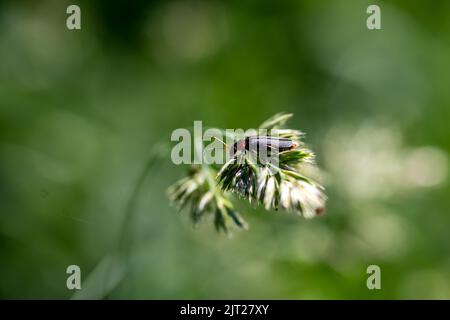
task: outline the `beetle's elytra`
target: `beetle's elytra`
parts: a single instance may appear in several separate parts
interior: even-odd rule
[[[293,140],[285,138],[281,138],[268,136],[251,136],[238,141],[233,145],[233,155],[238,152],[247,151],[252,151],[258,153],[261,151],[266,152],[281,152],[294,149],[298,146]]]

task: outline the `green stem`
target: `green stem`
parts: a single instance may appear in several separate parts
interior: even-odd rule
[[[162,157],[162,155],[166,153],[166,145],[158,144],[151,149],[149,157],[135,184],[134,184],[132,192],[127,202],[125,209],[123,222],[122,222],[117,241],[110,255],[103,258],[94,270],[101,266],[106,261],[107,264],[105,272],[103,276],[103,288],[99,298],[105,298],[115,287],[120,281],[114,282],[114,284],[110,286],[112,273],[116,263],[118,262],[123,263],[122,269],[124,270],[121,276],[123,278],[129,269],[129,259],[131,254],[132,240],[132,228],[136,213],[136,206],[143,186],[149,174]],[[96,276],[92,273],[87,277],[85,283],[92,279],[89,278]],[[79,294],[74,294],[71,299],[78,298]]]

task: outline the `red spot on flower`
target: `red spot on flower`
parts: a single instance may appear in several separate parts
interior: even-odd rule
[[[318,207],[320,208],[316,208],[315,211],[316,215],[321,215],[325,212],[325,208],[323,207]]]

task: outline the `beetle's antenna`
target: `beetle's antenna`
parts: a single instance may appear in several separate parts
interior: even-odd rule
[[[222,143],[225,147],[226,148],[228,148],[228,146],[225,142],[218,138],[214,136],[212,137]]]

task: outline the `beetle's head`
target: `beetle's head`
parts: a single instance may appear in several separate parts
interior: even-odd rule
[[[247,146],[248,138],[247,138],[239,140],[235,144],[234,142],[233,148],[229,151],[231,151],[231,155],[232,157],[236,155],[238,152],[242,152],[246,150]]]

